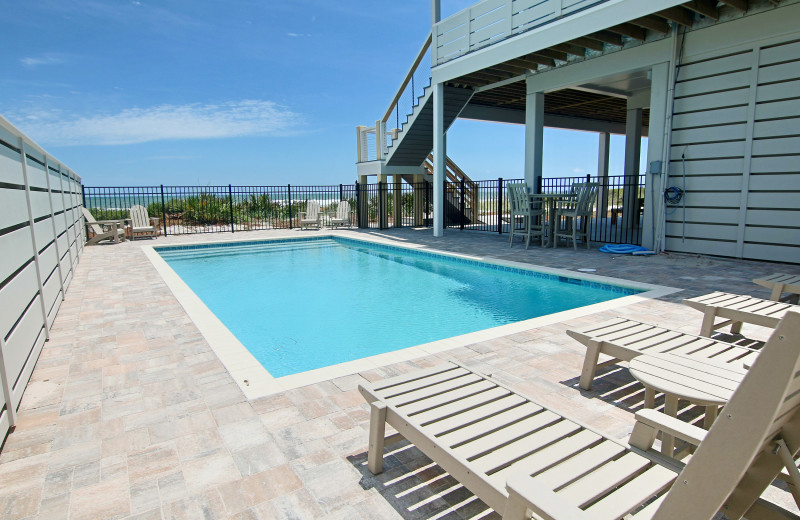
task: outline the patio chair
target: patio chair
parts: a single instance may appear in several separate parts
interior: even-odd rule
[[[557,247],[559,238],[572,239],[573,247],[577,251],[577,240],[581,237],[585,239],[587,250],[590,246],[589,231],[589,221],[594,211],[594,206],[599,187],[598,183],[587,182],[572,185],[576,196],[574,200],[558,201],[555,209],[556,229],[554,239],[554,247]],[[560,226],[563,219],[565,223],[563,231]]]
[[[627,362],[644,353],[653,354],[668,353],[684,355],[697,359],[710,359],[724,363],[736,363],[740,366],[752,364],[758,354],[758,350],[700,336],[685,333],[625,318],[617,318],[576,330],[566,330],[567,334],[585,346],[587,350],[580,377],[580,388],[590,391],[597,369],[623,361]]]
[[[333,228],[345,226],[351,227],[351,213],[350,206],[348,201],[340,201],[337,207],[336,216],[330,219],[330,223]]]
[[[381,472],[384,443],[407,439],[506,520],[529,518],[569,520],[600,519],[711,519],[722,509],[728,519],[794,517],[759,496],[785,466],[794,475],[798,474],[792,458],[800,447],[800,399],[794,397],[800,386],[800,314],[790,312],[773,335],[724,409],[724,418],[716,421],[708,431],[650,409],[636,413],[637,421],[627,446],[516,392],[497,381],[455,363],[370,384],[361,384],[358,388],[370,404],[368,468],[373,473]],[[658,432],[668,433],[699,447],[686,465],[653,449]],[[384,440],[386,422],[399,432]]]
[[[320,206],[318,201],[311,200],[306,203],[306,212],[299,212],[301,229],[306,229],[313,227],[320,229],[321,225]]]
[[[513,246],[513,241],[516,229],[517,218],[522,218],[523,226],[522,234],[526,237],[526,249],[529,247],[531,236],[539,236],[543,247],[544,243],[545,235],[544,209],[539,204],[533,205],[527,191],[527,186],[523,183],[509,183],[507,186],[507,191],[510,208],[510,246]]]
[[[155,217],[149,217],[147,209],[140,205],[133,205],[130,209],[131,240],[133,240],[136,234],[142,234],[151,236],[153,238],[157,238],[159,227],[159,218]]]
[[[82,207],[82,212],[91,236],[87,242],[87,245],[94,245],[105,240],[112,240],[115,244],[121,241],[125,241],[125,230],[122,220],[95,220],[88,208]]]
[[[800,275],[795,275],[780,273],[776,273],[763,278],[753,280],[753,282],[764,287],[771,290],[771,294],[770,299],[776,301],[784,301],[788,303],[798,304],[800,293]],[[784,298],[783,293],[789,293]]]
[[[704,314],[700,335],[710,337],[714,330],[730,325],[732,334],[739,334],[744,322],[771,328],[775,328],[787,311],[793,308],[796,310],[800,308],[796,305],[742,295],[720,292],[716,292],[694,298],[682,300],[684,304],[698,310]],[[715,323],[717,317],[727,321]]]

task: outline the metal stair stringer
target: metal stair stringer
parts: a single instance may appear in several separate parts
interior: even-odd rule
[[[408,121],[403,124],[396,138],[388,148],[386,166],[418,166],[424,162],[433,149],[433,89],[429,87],[421,98],[413,113],[408,117]],[[449,86],[444,86],[444,123],[445,131],[455,121],[474,93],[472,89]]]

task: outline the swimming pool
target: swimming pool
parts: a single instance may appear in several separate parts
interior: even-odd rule
[[[337,237],[309,238],[154,248],[160,256],[273,377],[281,377],[513,323],[642,292],[641,288],[625,287],[471,259]]]

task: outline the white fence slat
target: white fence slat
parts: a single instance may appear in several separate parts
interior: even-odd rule
[[[700,79],[678,82],[675,88],[675,97],[678,98],[694,95],[705,94],[712,92],[729,90],[729,89],[746,87],[750,85],[750,79],[752,71],[750,69],[742,71],[733,72],[711,77],[705,77]]]
[[[800,263],[800,248],[787,246],[743,243],[743,257],[746,259],[770,259],[771,261],[797,263]]]
[[[782,137],[800,135],[800,118],[790,118],[790,119],[763,121],[756,122],[754,125],[754,138]]]
[[[673,146],[670,151],[671,155],[670,157],[672,161],[680,161],[682,153],[687,160],[696,159],[718,158],[729,157],[743,157],[745,154],[745,141],[733,141],[727,142],[703,144],[694,144],[682,146]]]
[[[800,78],[800,61],[792,61],[794,62],[783,63],[771,66],[761,67],[759,71],[759,84],[782,81]]]
[[[38,286],[36,278],[35,268],[32,264],[28,264],[19,274],[9,281],[0,291],[0,334],[6,336],[38,290]]]
[[[800,116],[800,99],[792,99],[780,101],[758,104],[756,106],[755,119],[760,120],[777,118],[796,117]]]
[[[800,136],[793,137],[762,139],[754,140],[752,151],[753,156],[784,154],[788,150],[792,150],[800,152]]]
[[[796,98],[800,89],[800,80],[796,80],[767,85],[760,85],[758,89],[756,101],[760,103],[791,98]]]
[[[707,128],[699,128],[679,130],[672,131],[672,145],[675,147],[682,147],[686,145],[701,143],[707,141],[744,140],[746,137],[746,123],[720,126],[713,129],[713,132],[709,132]]]
[[[3,182],[13,184],[22,184],[22,177],[19,160],[20,155],[12,150],[3,145],[0,145],[0,182]]]
[[[749,88],[741,88],[735,90],[687,97],[676,99],[674,105],[674,114],[694,111],[728,107],[738,105],[747,105],[749,94]]]
[[[776,208],[796,210],[800,210],[800,197],[795,193],[780,191],[776,192],[750,192],[748,198],[748,208],[759,208],[763,209]]]
[[[696,127],[706,127],[725,124],[747,122],[747,106],[740,107],[736,107],[713,110],[705,112],[693,112],[676,115],[673,118],[673,128],[678,129]]]
[[[759,60],[761,66],[777,63],[790,60],[796,60],[799,55],[800,57],[800,42],[794,42],[761,49]]]
[[[667,236],[666,241],[666,249],[670,251],[697,254],[736,257],[737,242],[726,242],[714,240],[697,240],[690,238],[686,238],[683,242],[679,234],[674,237]]]
[[[4,357],[7,372],[11,374],[20,374],[34,346],[39,340],[43,341],[44,331],[44,322],[41,311],[40,295],[36,295],[34,302],[27,309],[5,343]],[[27,380],[21,381],[23,388],[27,384]]]
[[[691,63],[682,64],[677,78],[679,82],[720,75],[743,70],[750,69],[752,60],[752,49],[744,52],[733,55],[727,56]]]
[[[795,173],[800,172],[800,155],[788,155],[786,156],[764,157],[759,157],[751,159],[751,172],[756,173]]]
[[[765,227],[747,227],[745,230],[745,242],[751,242],[785,245],[800,246],[800,232],[797,228]]]
[[[751,209],[747,212],[746,224],[756,226],[775,226],[776,220],[780,222],[795,222],[800,221],[800,210],[780,211],[777,215],[774,209],[770,208],[765,210]]]
[[[686,161],[685,166],[687,176],[692,175],[737,174],[741,174],[743,170],[743,159],[719,159],[717,160],[708,160]],[[674,178],[681,174],[683,166],[681,161],[671,161],[669,167],[669,175]]]
[[[667,235],[679,236],[685,231],[686,238],[701,239],[728,240],[736,240],[738,232],[737,226],[733,225],[721,225],[699,224],[688,222],[685,225],[680,221],[671,222],[667,221],[666,230]],[[675,213],[680,214],[680,209]]]

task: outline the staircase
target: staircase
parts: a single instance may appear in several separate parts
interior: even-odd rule
[[[445,170],[446,175],[445,182],[445,225],[466,225],[482,223],[476,215],[480,215],[479,208],[478,184],[467,176],[448,156]],[[432,180],[433,172],[433,155],[429,154],[423,164],[427,180]],[[464,204],[463,213],[460,205],[463,198]]]
[[[426,160],[433,147],[433,90],[429,85],[424,91],[413,111],[402,126],[393,136],[391,143],[387,148],[386,166],[419,166]],[[445,129],[449,128],[472,96],[474,90],[456,87],[444,86],[444,125]]]

